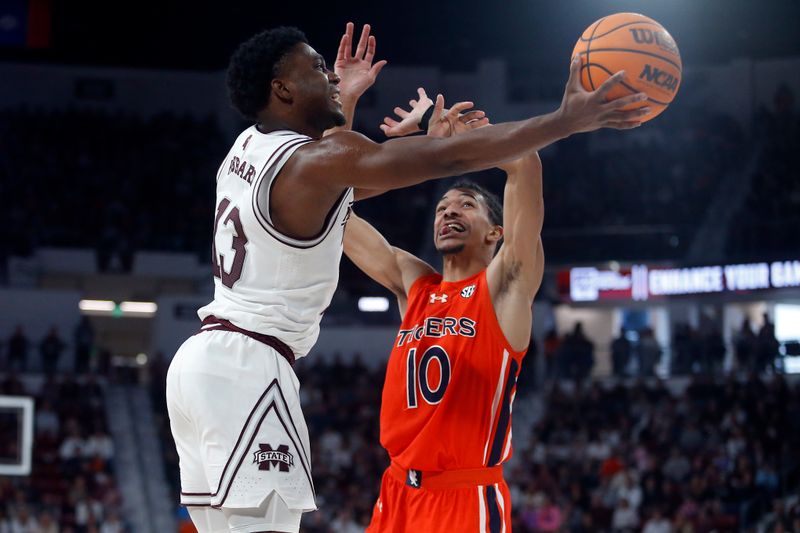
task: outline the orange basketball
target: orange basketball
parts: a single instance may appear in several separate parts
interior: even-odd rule
[[[625,70],[624,80],[609,93],[608,100],[639,92],[647,93],[648,100],[630,105],[626,109],[648,106],[653,110],[642,118],[643,122],[652,119],[663,111],[675,97],[680,85],[682,70],[681,57],[674,39],[659,23],[643,15],[632,13],[618,13],[599,19],[585,30],[574,48],[573,57],[578,54],[581,59],[581,81],[584,88],[591,91],[599,87],[608,77],[621,70]]]

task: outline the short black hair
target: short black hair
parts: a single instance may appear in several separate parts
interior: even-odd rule
[[[282,59],[297,43],[309,43],[303,31],[293,27],[282,26],[261,32],[242,43],[232,55],[227,72],[227,86],[233,107],[249,120],[255,120],[257,115],[268,103],[270,94],[269,84],[275,78]]]
[[[498,196],[479,185],[471,180],[465,178],[461,178],[447,188],[448,190],[459,189],[464,189],[473,191],[482,195],[489,212],[489,217],[492,224],[502,226],[503,222],[503,208]]]

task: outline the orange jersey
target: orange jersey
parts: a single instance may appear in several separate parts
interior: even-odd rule
[[[381,442],[394,462],[404,467],[426,471],[474,469],[501,464],[511,456],[511,408],[524,352],[513,351],[497,322],[484,270],[472,277],[456,282],[445,282],[439,274],[425,276],[415,281],[409,292],[407,309],[388,363],[381,408]]]

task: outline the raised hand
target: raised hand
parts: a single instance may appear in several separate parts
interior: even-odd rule
[[[566,86],[561,106],[558,111],[566,122],[569,130],[567,134],[592,131],[601,128],[629,129],[642,125],[639,119],[650,111],[649,107],[644,107],[631,110],[621,110],[624,106],[647,99],[647,95],[643,92],[607,101],[606,96],[612,88],[622,82],[625,72],[621,71],[608,78],[603,84],[594,91],[587,91],[581,84],[580,80],[581,60],[577,55],[570,64],[570,74]]]
[[[402,120],[398,121],[390,117],[385,117],[381,129],[388,137],[401,136],[421,131],[419,125],[420,121],[425,113],[430,107],[434,106],[431,117],[428,123],[427,135],[434,137],[446,137],[489,124],[484,112],[478,110],[466,111],[475,105],[471,102],[459,102],[449,109],[444,109],[444,97],[439,93],[435,103],[431,100],[423,88],[418,88],[419,100],[409,100],[410,111],[396,106],[394,112]]]
[[[489,119],[485,116],[485,112],[478,110],[466,111],[474,106],[473,102],[466,101],[456,103],[449,109],[444,109],[444,97],[440,93],[437,97],[433,113],[429,123],[427,135],[433,137],[447,137],[490,124]]]
[[[419,123],[425,113],[434,103],[427,95],[424,89],[420,87],[417,90],[419,96],[418,100],[413,99],[409,101],[410,112],[400,107],[395,107],[393,112],[402,120],[398,121],[390,117],[384,117],[384,123],[379,126],[387,137],[395,137],[402,136],[421,131],[419,127]]]
[[[351,21],[346,24],[346,30],[341,39],[334,65],[334,70],[341,80],[339,84],[342,98],[358,99],[369,87],[373,85],[381,69],[386,65],[387,61],[383,60],[377,62],[373,65],[376,46],[375,36],[370,35],[371,28],[368,23],[363,26],[362,32],[354,55],[352,49],[354,25]]]

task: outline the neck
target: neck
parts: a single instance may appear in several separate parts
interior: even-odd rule
[[[301,121],[294,117],[284,116],[278,116],[265,113],[260,113],[257,118],[257,128],[263,133],[267,133],[280,130],[289,130],[317,139],[322,137],[323,131],[319,130],[308,124]]]
[[[448,254],[443,256],[443,281],[452,282],[468,278],[487,268],[489,263],[482,258],[467,255],[463,251],[455,254]]]

